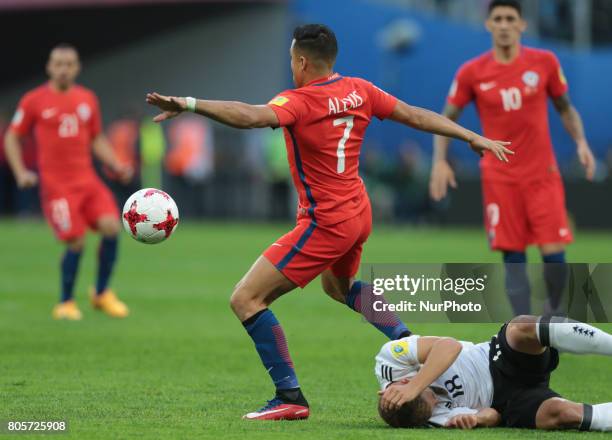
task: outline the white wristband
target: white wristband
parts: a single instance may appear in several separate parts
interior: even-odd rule
[[[187,111],[191,112],[195,112],[196,110],[196,99],[192,97],[187,97],[185,98],[186,102],[186,107]]]

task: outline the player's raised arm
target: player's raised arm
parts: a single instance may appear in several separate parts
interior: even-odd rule
[[[438,135],[434,135],[433,146],[433,154],[432,167],[429,186],[430,195],[434,200],[439,201],[445,197],[449,186],[453,188],[457,188],[457,184],[454,173],[447,160],[447,154],[451,139]],[[461,114],[463,109],[447,102],[442,114],[453,121],[457,121]]]
[[[566,130],[575,142],[577,149],[577,154],[581,164],[585,169],[587,180],[593,180],[595,173],[596,164],[594,156],[590,148],[586,138],[582,119],[579,113],[570,100],[569,94],[565,93],[563,95],[553,99],[553,103],[560,116]]]
[[[381,393],[381,405],[383,409],[388,410],[400,408],[403,404],[412,400],[418,396],[433,382],[443,373],[448,369],[457,358],[462,349],[462,344],[453,338],[427,337],[420,337],[417,343],[418,360],[422,365],[419,371],[407,384],[393,387],[389,387]]]
[[[467,142],[474,151],[481,155],[488,151],[494,154],[501,161],[508,162],[507,154],[515,154],[506,147],[511,142],[499,141],[493,141],[475,133],[459,125],[446,117],[436,113],[419,107],[411,106],[400,100],[399,99],[390,117],[394,121],[404,124],[416,129],[447,137],[453,138]]]
[[[202,100],[189,97],[184,98],[182,97],[164,96],[157,93],[149,93],[146,97],[146,102],[157,107],[163,111],[153,119],[157,123],[178,116],[181,112],[190,111],[199,114],[231,127],[245,129],[271,127],[278,127],[279,123],[278,118],[273,110],[264,105],[252,105],[240,102],[230,101],[220,101]]]

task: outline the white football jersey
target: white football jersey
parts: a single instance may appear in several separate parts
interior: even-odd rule
[[[489,342],[474,344],[470,342],[460,341],[463,347],[455,362],[437,379],[430,386],[437,396],[438,402],[429,421],[434,425],[443,425],[455,415],[467,413],[474,413],[483,408],[491,407],[493,396],[493,384],[489,369]],[[421,365],[418,361],[417,343],[419,335],[413,336],[385,343],[376,357],[375,373],[383,391],[390,383],[414,376],[419,370]]]

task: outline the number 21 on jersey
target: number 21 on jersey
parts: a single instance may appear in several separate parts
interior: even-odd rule
[[[79,122],[76,114],[61,114],[60,117],[60,124],[58,130],[58,134],[60,138],[77,137],[79,130]]]
[[[345,147],[350,135],[352,129],[354,124],[354,116],[349,116],[340,118],[333,120],[334,127],[346,124],[343,135],[338,143],[337,154],[338,161],[337,164],[337,173],[342,174],[345,170]]]

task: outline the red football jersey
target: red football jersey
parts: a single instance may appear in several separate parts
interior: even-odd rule
[[[549,128],[547,98],[557,98],[568,92],[567,82],[557,58],[552,52],[532,48],[522,47],[519,57],[510,64],[503,64],[496,61],[492,52],[488,52],[464,64],[459,70],[449,92],[448,102],[461,108],[474,100],[480,117],[484,135],[490,139],[512,141],[510,148],[515,151],[515,155],[510,156],[510,163],[503,163],[490,154],[485,155],[481,161],[482,180],[510,181],[538,179],[550,173],[559,173],[552,145]]]
[[[367,205],[368,200],[364,184],[358,173],[360,151],[365,132],[373,116],[383,119],[390,116],[398,100],[364,79],[334,75],[311,82],[300,88],[282,92],[267,104],[274,110],[284,130],[290,168],[299,197],[298,218],[309,216],[319,225],[332,225],[358,215]]]
[[[56,91],[47,83],[27,93],[21,100],[11,124],[11,129],[23,137],[33,130],[38,150],[38,166],[42,186],[77,186],[97,179],[92,162],[91,141],[101,132],[101,119],[97,97],[92,91],[76,85],[64,92]]]

